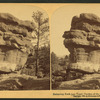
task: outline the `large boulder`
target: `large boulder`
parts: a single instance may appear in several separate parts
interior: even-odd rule
[[[29,21],[23,21],[18,19],[12,15],[7,13],[0,13],[0,71],[7,72],[9,72],[21,69],[23,67],[27,60],[28,55],[30,54],[33,48],[32,42],[31,42],[33,38],[31,34],[35,27],[34,23],[33,23]]]
[[[97,16],[93,14],[85,13],[81,13],[79,17],[75,16],[73,17],[71,25],[70,31],[65,31],[63,37],[65,38],[64,43],[65,47],[68,48],[68,49],[70,53],[70,63],[68,67],[70,69],[74,70],[81,71],[89,73],[99,72],[100,70],[100,18]]]

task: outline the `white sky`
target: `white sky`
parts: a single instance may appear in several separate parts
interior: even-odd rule
[[[0,13],[9,13],[13,15],[19,19],[24,20],[31,20],[32,22],[32,17],[33,11],[37,11],[38,10],[44,12],[46,12],[44,10],[38,7],[32,5],[18,4],[9,4],[5,3],[7,4],[0,4]],[[45,13],[43,14],[47,16],[47,14]]]
[[[52,50],[55,54],[56,52],[56,55],[61,56],[67,55],[69,54],[68,50],[64,47],[63,43],[63,39],[62,36],[64,32],[64,31],[68,31],[70,29],[71,25],[71,21],[73,16],[78,15],[81,13],[93,13],[100,17],[100,4],[93,5],[89,4],[90,5],[84,4],[75,4],[77,5],[73,4],[75,5],[67,5],[56,10],[53,14],[51,20],[51,52]]]

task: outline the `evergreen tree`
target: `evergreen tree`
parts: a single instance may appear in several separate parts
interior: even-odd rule
[[[47,40],[49,40],[47,39],[48,35],[45,35],[47,32],[49,32],[49,21],[48,18],[46,18],[43,16],[44,15],[43,12],[40,12],[41,11],[33,12],[32,18],[33,17],[34,21],[36,25],[35,25],[36,26],[34,32],[36,34],[36,38],[37,38],[37,43],[36,43],[36,76],[37,76],[38,70],[39,69],[39,49],[41,45],[45,45],[45,43],[47,43]],[[43,43],[42,42],[43,42]],[[42,43],[42,44],[41,44]]]

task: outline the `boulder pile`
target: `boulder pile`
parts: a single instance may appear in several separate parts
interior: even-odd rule
[[[70,53],[70,63],[68,67],[69,69],[83,72],[90,73],[99,73],[100,69],[100,18],[94,14],[87,13],[83,13],[78,16],[75,16],[72,18],[71,27],[69,31],[65,31],[63,37],[65,38],[64,40],[64,44],[67,49],[68,47],[68,49]]]
[[[28,21],[23,21],[18,19],[12,15],[7,13],[0,13],[0,72],[11,72],[17,70],[18,70],[23,67],[27,60],[27,58],[31,51],[33,47],[31,42],[32,38],[32,34],[31,34],[35,27],[35,26],[32,22]]]

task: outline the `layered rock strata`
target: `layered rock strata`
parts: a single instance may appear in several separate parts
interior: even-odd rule
[[[93,14],[87,13],[83,13],[78,17],[79,16],[74,16],[71,23],[71,27],[69,31],[65,31],[63,37],[65,38],[64,40],[64,44],[67,49],[68,47],[68,49],[70,53],[70,60],[69,69],[81,71],[90,73],[99,72],[100,70],[100,18],[97,16]]]
[[[17,70],[23,67],[27,60],[27,58],[31,51],[33,47],[31,42],[32,38],[32,34],[31,34],[34,29],[34,24],[32,22],[28,21],[23,21],[16,18],[12,15],[7,13],[0,13],[0,71],[9,72]]]

